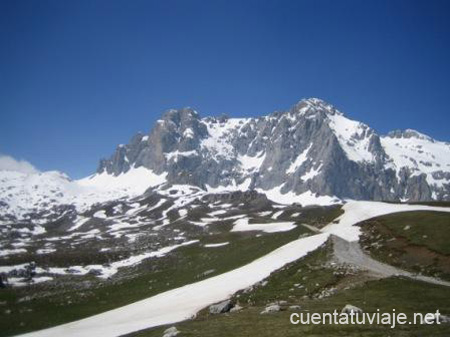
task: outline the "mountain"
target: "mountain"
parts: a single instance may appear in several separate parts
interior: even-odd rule
[[[138,167],[145,167],[157,175],[165,175],[167,184],[182,184],[192,185],[208,191],[241,190],[256,189],[274,198],[308,203],[318,197],[331,202],[332,198],[401,201],[450,200],[450,144],[437,141],[414,130],[394,131],[385,136],[380,136],[372,129],[363,123],[351,120],[331,105],[317,98],[303,99],[289,110],[256,118],[200,117],[194,109],[167,110],[148,135],[136,134],[127,145],[119,145],[114,154],[108,159],[101,160],[96,174],[118,176]]]
[[[110,158],[101,160],[96,173],[89,177],[74,182],[60,172],[26,173],[0,171],[0,220],[10,220],[30,217],[39,218],[40,214],[45,214],[47,219],[59,216],[68,205],[82,212],[95,204],[117,199],[137,197],[149,189],[161,190],[177,185],[182,191],[194,187],[208,193],[255,190],[279,203],[322,204],[332,204],[344,199],[369,200],[408,201],[450,200],[450,144],[435,140],[414,130],[394,131],[385,136],[380,136],[367,125],[350,119],[331,105],[317,98],[300,100],[290,110],[256,118],[230,118],[226,116],[201,118],[194,109],[167,110],[148,135],[137,133],[127,145],[120,144]]]
[[[67,207],[76,209],[80,212],[84,212],[94,204],[124,198],[131,198],[141,195],[149,188],[164,182],[164,176],[157,176],[147,169],[140,167],[126,172],[118,176],[113,176],[106,174],[101,174],[75,181],[71,180],[67,175],[56,171],[33,173],[26,173],[10,171],[0,171],[0,222],[17,219],[31,219],[35,220],[44,218],[48,221],[67,211]]]
[[[321,302],[345,289],[345,303],[359,304],[361,293],[357,287],[373,290],[369,279],[374,279],[378,290],[380,277],[403,276],[393,288],[388,286],[366,298],[385,298],[390,306],[400,287],[407,290],[415,279],[424,288],[413,288],[405,298],[416,302],[403,304],[410,308],[418,305],[414,294],[433,290],[429,298],[446,298],[437,286],[450,284],[436,277],[449,276],[444,251],[449,208],[368,201],[349,201],[343,204],[342,199],[431,200],[449,200],[450,144],[436,141],[414,130],[396,131],[382,137],[365,124],[349,119],[331,105],[318,99],[305,99],[286,111],[259,118],[233,119],[223,116],[202,118],[192,109],[168,110],[148,135],[138,134],[126,145],[120,145],[110,159],[102,160],[96,173],[83,179],[73,180],[61,172],[0,171],[0,287],[4,296],[1,304],[9,319],[0,323],[1,331],[10,336],[84,318],[87,314],[106,313],[51,330],[39,331],[36,336],[70,330],[75,335],[86,334],[117,335],[190,318],[203,308],[233,296],[232,301],[245,309],[243,316],[235,312],[226,319],[243,319],[248,327],[249,312],[265,319],[278,316],[265,315],[268,303],[290,304],[304,308],[318,298]],[[365,253],[369,250],[391,260],[392,266],[380,264]],[[394,268],[399,262],[399,245],[405,248],[401,260],[406,271]],[[348,301],[352,288],[357,294]],[[337,304],[334,297],[327,308]],[[423,281],[435,284],[429,288]]]

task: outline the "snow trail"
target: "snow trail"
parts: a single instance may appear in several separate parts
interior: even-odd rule
[[[209,305],[225,299],[238,291],[246,288],[268,277],[270,273],[304,256],[324,244],[330,236],[325,233],[295,240],[244,266],[223,274],[198,282],[186,285],[125,306],[77,321],[46,329],[21,335],[29,337],[57,337],[118,336],[140,330],[161,325],[179,322],[190,318],[203,308]]]

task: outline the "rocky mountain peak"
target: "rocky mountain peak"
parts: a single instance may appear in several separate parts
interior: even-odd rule
[[[437,141],[438,148],[426,148],[426,144],[411,144],[411,139],[432,139],[414,130],[396,131],[382,138],[372,129],[363,123],[349,119],[332,105],[318,98],[308,98],[300,101],[289,110],[255,118],[229,118],[225,116],[200,118],[197,112],[190,108],[166,111],[148,135],[138,134],[126,145],[119,147],[110,159],[101,161],[98,171],[118,176],[131,170],[142,167],[158,175],[164,176],[168,184],[190,185],[211,191],[258,189],[278,193],[280,197],[288,195],[324,196],[355,199],[396,200],[402,199],[417,200],[443,199],[450,198],[450,159],[450,146]]]
[[[306,98],[308,99],[303,99],[296,104],[293,109],[302,115],[312,115],[320,113],[327,115],[343,115],[343,113],[338,110],[332,105],[319,98]]]
[[[198,113],[193,109],[189,107],[185,107],[181,109],[170,109],[164,112],[162,116],[162,120],[165,121],[171,121],[177,124],[179,124],[184,121],[195,119],[199,119]]]

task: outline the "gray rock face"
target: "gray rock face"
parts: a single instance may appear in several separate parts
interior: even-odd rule
[[[101,161],[97,171],[117,175],[134,167],[144,166],[157,174],[167,173],[167,183],[172,184],[187,184],[206,189],[273,190],[283,193],[326,195],[342,198],[395,201],[400,200],[418,201],[433,200],[450,200],[450,144],[436,141],[414,130],[394,131],[382,137],[365,124],[348,119],[334,107],[319,99],[312,98],[300,101],[289,110],[257,118],[199,117],[198,113],[191,109],[167,110],[148,135],[136,134],[127,145],[120,145],[109,159]]]

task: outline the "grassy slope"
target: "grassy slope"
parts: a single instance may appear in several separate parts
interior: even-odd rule
[[[362,246],[366,248],[374,258],[410,271],[423,273],[429,275],[450,279],[450,213],[437,212],[416,211],[388,215],[369,220],[360,225],[363,231]]]
[[[24,288],[0,289],[0,336],[5,336],[52,326],[75,320],[131,303],[167,290],[171,289],[231,270],[250,262],[291,241],[310,232],[301,225],[293,230],[282,233],[267,234],[257,237],[252,233],[223,233],[212,236],[206,235],[201,238],[201,243],[208,243],[230,241],[229,245],[217,248],[205,248],[198,244],[180,248],[163,258],[148,260],[139,266],[137,276],[130,272],[119,280],[113,282],[101,283],[93,276],[89,277],[92,282],[97,282],[97,286],[93,289],[84,290],[79,278],[73,277],[73,286],[55,290],[48,296],[42,296],[49,290],[45,284]],[[321,221],[329,222],[341,213],[341,209],[335,208],[325,213],[322,209],[310,210],[302,217],[302,221],[313,223],[320,217]],[[20,300],[35,294],[41,295],[35,299],[24,301]],[[215,270],[206,276],[202,276],[203,272]]]
[[[206,336],[210,337],[235,336],[333,336],[384,336],[388,335],[403,336],[448,336],[450,329],[449,325],[418,326],[410,325],[397,327],[394,331],[389,326],[378,325],[353,326],[349,325],[291,325],[288,316],[293,312],[288,310],[266,315],[260,315],[266,304],[278,299],[288,301],[288,305],[300,305],[303,312],[332,312],[350,303],[362,308],[367,312],[376,312],[376,308],[383,312],[391,312],[395,308],[397,312],[403,312],[410,315],[414,312],[434,312],[437,308],[442,313],[450,314],[450,289],[397,278],[363,282],[365,275],[354,271],[342,271],[326,263],[330,255],[330,245],[309,255],[305,258],[295,262],[270,276],[267,285],[258,287],[249,293],[242,293],[234,299],[245,308],[241,311],[229,314],[209,315],[205,309],[196,319],[175,324],[181,332],[180,336]],[[133,335],[150,337],[162,335],[167,326],[148,330]],[[318,294],[333,287],[337,287],[343,289],[334,295],[319,299]],[[300,283],[302,288],[294,286]],[[350,284],[360,284],[355,286]]]

